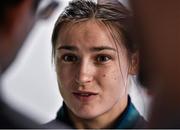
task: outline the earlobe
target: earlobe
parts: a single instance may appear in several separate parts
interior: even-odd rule
[[[132,54],[130,63],[129,74],[134,75],[136,75],[138,73],[139,67],[139,53],[138,52],[133,54]]]

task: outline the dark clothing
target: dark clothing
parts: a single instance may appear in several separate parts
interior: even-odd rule
[[[147,124],[147,123],[144,119],[139,113],[136,109],[134,105],[132,103],[130,97],[128,97],[128,104],[125,110],[124,111],[115,122],[112,128],[113,129],[129,129],[142,128],[146,128]],[[74,127],[73,124],[68,115],[67,108],[64,102],[63,105],[58,112],[57,115],[56,119],[54,120],[63,122],[70,126]]]

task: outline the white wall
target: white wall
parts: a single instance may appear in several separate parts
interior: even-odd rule
[[[3,96],[7,101],[9,103],[15,108],[41,123],[44,123],[54,118],[58,109],[61,105],[62,99],[59,93],[54,70],[53,65],[51,61],[51,35],[54,23],[58,16],[61,11],[68,2],[70,0],[61,0],[61,6],[55,13],[52,18],[48,21],[43,21],[39,22],[31,33],[29,38],[27,39],[26,43],[23,47],[16,61],[11,67],[11,68],[6,74],[3,79],[3,92],[4,92]],[[146,109],[147,101],[145,97],[144,99],[144,94],[139,90],[133,88],[132,94],[133,100],[138,108],[142,114],[146,116],[146,112],[147,108]]]

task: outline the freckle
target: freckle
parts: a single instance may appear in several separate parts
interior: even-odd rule
[[[104,73],[103,77],[107,77],[106,76]]]

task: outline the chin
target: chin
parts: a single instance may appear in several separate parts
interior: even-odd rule
[[[92,119],[97,117],[102,114],[98,113],[97,114],[97,109],[96,111],[92,111],[90,112],[89,110],[88,112],[86,111],[81,112],[83,111],[80,112],[77,112],[75,115],[83,119]]]
[[[86,115],[78,115],[79,118],[80,116],[80,118],[88,120],[93,119],[97,117],[97,115],[90,115],[84,114]]]

